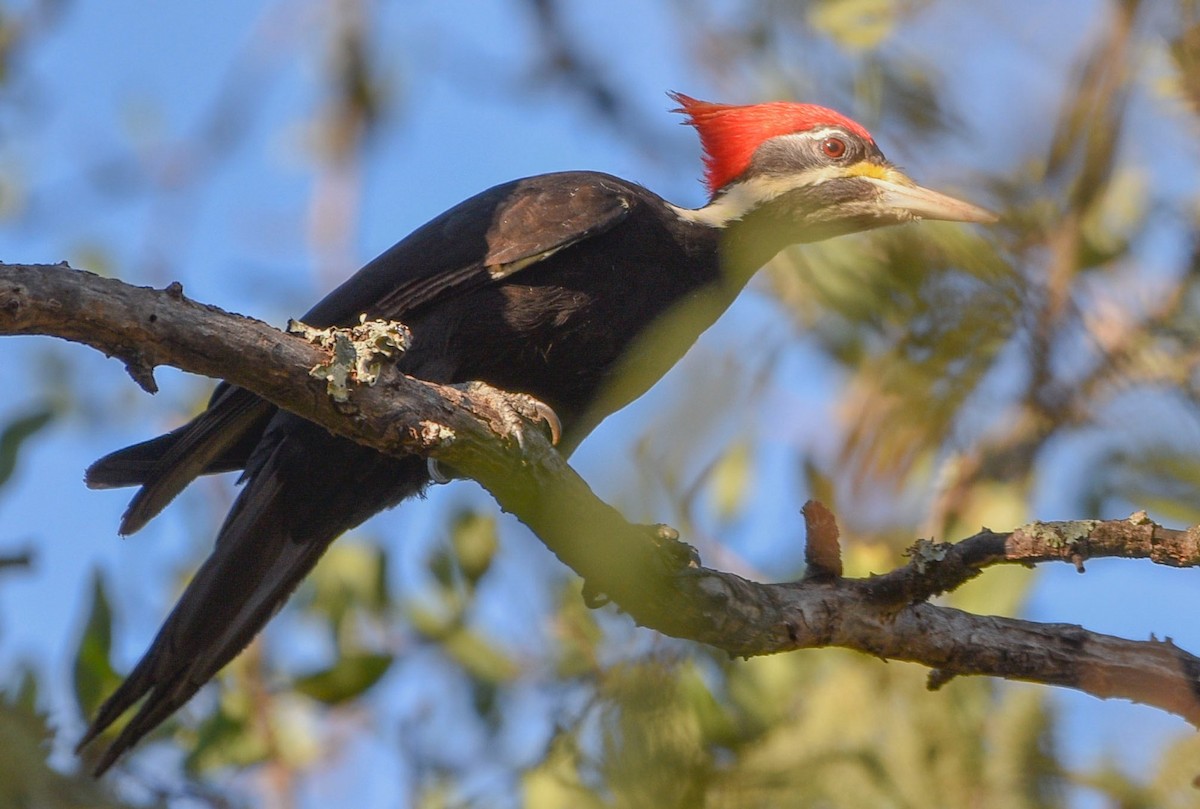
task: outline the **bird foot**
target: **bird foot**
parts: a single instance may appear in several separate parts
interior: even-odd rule
[[[557,445],[561,439],[563,430],[561,421],[552,408],[529,394],[507,392],[480,382],[472,382],[462,387],[476,400],[483,400],[499,418],[500,432],[513,438],[522,451],[526,450],[526,430],[531,423],[543,428],[552,445]],[[448,482],[456,476],[434,458],[427,458],[427,472],[432,482],[439,485]]]
[[[530,423],[543,427],[552,445],[557,445],[561,439],[563,430],[561,421],[552,408],[534,397],[523,393],[514,393],[500,390],[484,383],[471,383],[466,387],[473,397],[484,399],[493,408],[500,418],[504,433],[513,437],[522,450],[526,449],[525,431]]]

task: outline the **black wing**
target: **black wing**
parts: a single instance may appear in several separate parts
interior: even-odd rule
[[[351,324],[360,314],[401,319],[445,298],[510,276],[574,244],[610,230],[629,215],[638,198],[631,185],[608,175],[586,172],[543,175],[497,186],[452,208],[419,229],[368,264],[310,310],[301,320],[316,327]]]
[[[570,246],[610,230],[629,215],[637,199],[636,188],[614,177],[586,171],[537,176],[497,186],[467,200],[429,222],[369,263],[300,318],[310,326],[352,325],[360,315],[402,320],[450,296],[506,278]],[[141,485],[122,518],[119,530],[123,536],[138,531],[199,475],[241,469],[277,408],[250,392],[221,383],[203,414],[169,434],[120,450],[98,460],[86,471],[86,484],[93,489]]]

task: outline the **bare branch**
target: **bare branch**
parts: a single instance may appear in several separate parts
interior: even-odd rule
[[[187,300],[176,284],[164,291],[135,287],[60,266],[0,265],[0,334],[45,334],[91,345],[145,374],[161,363],[231,381],[338,434],[389,454],[424,454],[480,482],[504,508],[523,520],[561,560],[584,577],[589,593],[606,595],[639,622],[663,633],[706,643],[742,657],[823,646],[840,646],[888,659],[913,661],[931,667],[931,688],[959,675],[981,674],[1077,688],[1100,697],[1119,697],[1157,706],[1200,726],[1200,659],[1165,641],[1131,641],[1091,632],[1079,627],[976,615],[926,602],[932,596],[959,586],[992,564],[1065,560],[1078,564],[1097,555],[1142,558],[1174,566],[1200,565],[1200,529],[1166,530],[1139,514],[1125,520],[1036,523],[1003,535],[986,530],[956,545],[918,541],[907,565],[885,575],[853,580],[840,577],[836,523],[819,503],[805,507],[816,574],[798,583],[763,584],[699,566],[693,550],[661,526],[631,526],[615,509],[598,499],[539,431],[524,429],[513,420],[514,398],[481,385],[441,386],[415,380],[384,366],[374,386],[350,385],[343,403],[335,400],[309,370],[330,360],[330,352],[259,322]]]

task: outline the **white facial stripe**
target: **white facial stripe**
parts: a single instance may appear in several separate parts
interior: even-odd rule
[[[837,176],[844,176],[844,169],[836,166],[825,166],[794,174],[757,176],[739,182],[729,187],[707,205],[698,209],[688,209],[670,205],[676,214],[684,219],[713,227],[724,227],[743,218],[757,208],[795,189],[820,183]]]

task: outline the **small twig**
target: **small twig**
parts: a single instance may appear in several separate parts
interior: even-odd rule
[[[955,589],[976,576],[986,567],[997,564],[1031,565],[1052,561],[1067,561],[1081,570],[1086,559],[1108,557],[1144,559],[1172,567],[1200,567],[1200,526],[1182,530],[1166,528],[1151,521],[1144,512],[1138,512],[1125,519],[1104,521],[1092,520],[1030,523],[1006,534],[984,529],[972,537],[953,544],[920,540],[908,551],[912,561],[906,566],[869,580],[872,598],[887,604],[917,603]]]
[[[824,580],[841,578],[843,570],[839,540],[839,530],[834,515],[824,504],[817,500],[809,499],[802,508],[806,526],[806,538],[805,557],[807,568],[805,575],[805,580]]]

